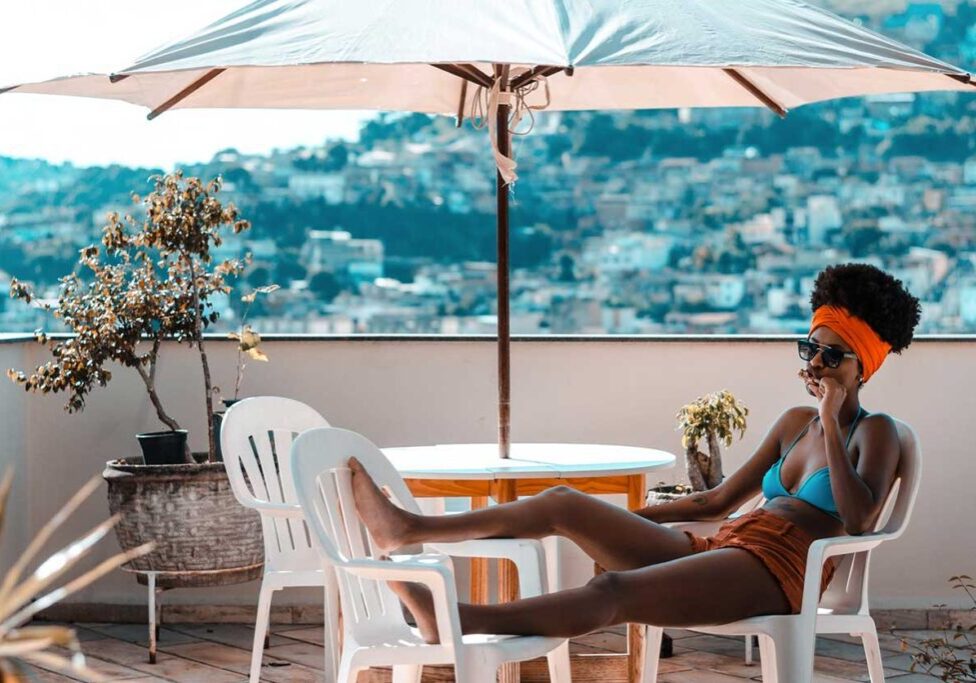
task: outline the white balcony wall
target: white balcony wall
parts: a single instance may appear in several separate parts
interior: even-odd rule
[[[536,339],[513,343],[513,440],[601,442],[652,446],[681,454],[674,416],[679,406],[706,392],[728,388],[751,409],[745,438],[727,450],[725,472],[739,467],[783,409],[798,404],[813,405],[795,374],[802,364],[787,339]],[[381,446],[494,440],[496,420],[495,345],[490,340],[370,339],[296,339],[266,342],[270,363],[249,363],[243,395],[276,394],[303,400],[322,412],[333,424],[362,432]],[[885,411],[912,424],[919,433],[925,456],[925,470],[916,515],[906,537],[879,550],[872,569],[873,606],[885,608],[930,608],[935,602],[962,606],[961,595],[948,588],[947,577],[975,570],[976,466],[970,432],[976,405],[971,393],[976,381],[976,339],[918,339],[903,357],[892,356],[863,392],[862,402],[869,411]],[[16,465],[18,478],[0,548],[0,568],[8,566],[27,540],[81,484],[100,473],[106,460],[139,453],[133,434],[160,428],[135,373],[120,367],[109,387],[93,391],[83,414],[65,414],[63,395],[30,395],[5,380],[0,385],[1,458]],[[196,354],[172,344],[164,349],[158,380],[163,401],[191,433],[191,446],[203,450],[206,440],[201,374]],[[131,576],[118,572],[71,599],[81,603],[143,603],[146,594]],[[179,590],[167,595],[166,603],[251,604],[256,600],[256,584],[213,590]],[[46,350],[27,339],[0,341],[0,369],[32,367],[48,359]],[[231,341],[208,341],[216,384],[232,388],[235,358]],[[57,540],[82,532],[108,515],[103,490],[81,509]],[[565,583],[584,581],[593,567],[574,546],[562,543]],[[318,603],[316,592],[296,593],[290,600]],[[681,460],[677,470],[651,480],[680,478]],[[102,558],[114,550],[114,539],[99,552]]]

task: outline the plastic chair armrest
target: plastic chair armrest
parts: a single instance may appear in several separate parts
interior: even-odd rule
[[[453,568],[450,557],[440,553],[426,553],[419,555],[393,556],[390,561],[367,559],[348,560],[337,565],[338,569],[363,578],[384,581],[398,581],[419,583],[429,588],[433,601],[440,644],[453,644],[458,647],[461,643],[461,635]]]
[[[813,542],[808,551],[805,574],[801,613],[815,618],[819,602],[821,578],[824,564],[830,557],[859,553],[871,550],[892,537],[890,534],[877,533],[857,536],[844,536],[819,539]]]
[[[499,558],[511,560],[515,564],[518,574],[520,594],[522,598],[533,597],[547,593],[548,589],[545,567],[545,553],[541,543],[534,539],[480,539],[451,543],[440,543],[424,544],[425,549],[456,557]]]
[[[292,518],[303,519],[303,514],[301,506],[297,504],[274,503],[256,500],[251,500],[245,506],[256,510],[261,514],[276,517]]]

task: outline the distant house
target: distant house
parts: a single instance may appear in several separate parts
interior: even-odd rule
[[[349,232],[338,230],[311,230],[301,251],[300,261],[310,274],[327,271],[337,274],[347,274],[356,282],[370,281],[383,275],[384,246],[381,240],[373,239],[354,239]]]
[[[583,263],[599,274],[606,275],[631,271],[657,271],[667,266],[673,246],[673,238],[665,235],[634,232],[613,232],[588,241],[582,255]]]
[[[344,200],[346,181],[345,175],[341,173],[297,173],[288,177],[288,186],[290,191],[301,199],[308,199],[321,197],[329,204],[341,204]]]

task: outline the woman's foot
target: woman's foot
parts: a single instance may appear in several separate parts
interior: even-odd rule
[[[410,514],[395,505],[375,483],[361,463],[355,458],[350,458],[348,464],[352,473],[352,488],[357,514],[369,532],[379,554],[388,554],[393,550],[409,544],[411,540],[408,536],[412,526]]]
[[[439,640],[432,597],[429,589],[420,584],[396,581],[391,581],[387,583],[416,621],[416,625],[424,641],[430,644],[437,644]]]

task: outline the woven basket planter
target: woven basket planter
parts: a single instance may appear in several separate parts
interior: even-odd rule
[[[110,461],[102,475],[107,482],[110,512],[122,515],[115,529],[120,546],[126,550],[148,542],[156,542],[155,551],[134,560],[122,569],[135,572],[140,583],[146,583],[145,572],[157,572],[157,585],[162,588],[217,586],[244,582],[260,578],[263,572],[264,558],[262,531],[258,513],[240,505],[233,494],[223,463],[214,463],[147,466],[138,461]]]

